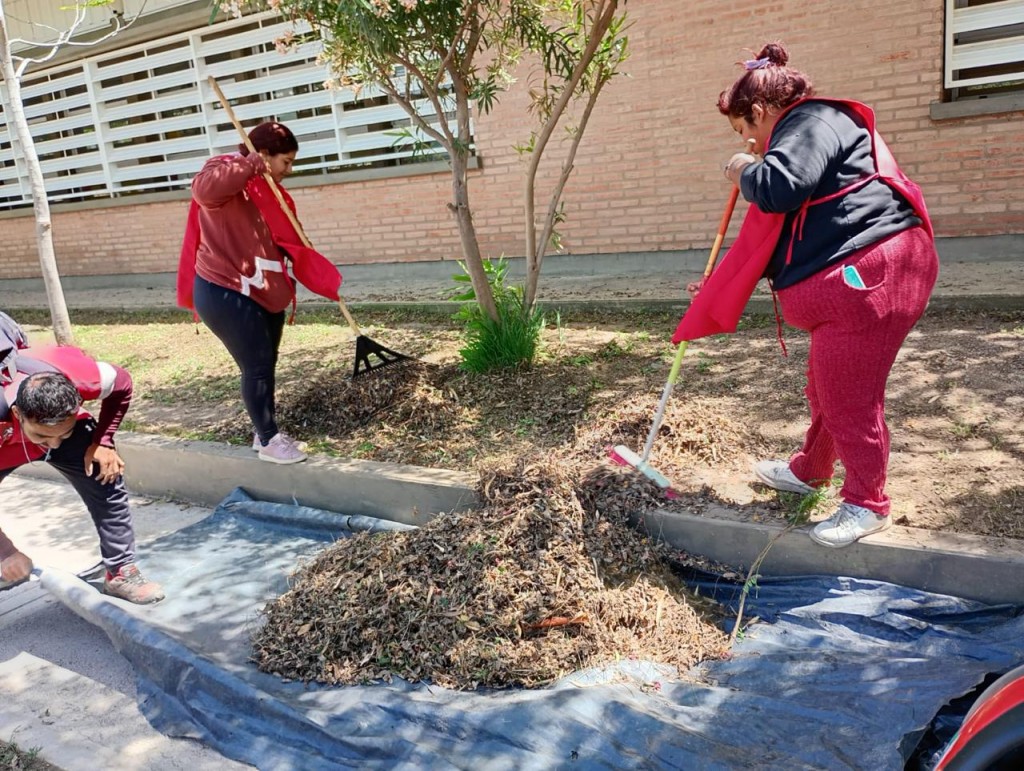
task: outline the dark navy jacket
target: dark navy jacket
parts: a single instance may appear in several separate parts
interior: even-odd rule
[[[834,199],[808,207],[805,211],[806,220],[794,236],[792,225],[803,203],[832,195],[875,173],[870,132],[843,106],[812,100],[798,105],[782,116],[772,131],[770,146],[762,162],[749,165],[741,176],[740,187],[745,198],[766,213],[786,213],[785,225],[765,274],[776,290],[784,289],[825,268],[834,261],[901,231],[922,224],[907,201],[890,186],[877,178]],[[789,266],[785,262],[793,241]]]

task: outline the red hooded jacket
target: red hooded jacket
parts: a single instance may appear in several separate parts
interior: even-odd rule
[[[295,278],[313,292],[337,302],[342,278],[337,268],[322,254],[304,245],[301,237],[285,213],[265,178],[259,173],[248,178],[241,192],[228,195],[232,199],[246,199],[257,208],[273,240],[273,246],[264,247],[275,251],[264,272],[263,261],[244,255],[211,255],[219,260],[216,267],[226,278],[213,282],[250,295],[273,313],[282,310],[290,300],[294,307],[295,289],[288,277],[284,260],[289,257]],[[179,262],[177,281],[177,302],[180,307],[194,310],[193,285],[196,274],[196,261],[202,239],[200,206],[193,197],[189,212]],[[226,178],[230,175],[230,163],[240,160],[240,156],[217,156],[206,163],[204,172],[219,172]],[[243,271],[245,276],[238,273],[239,266],[224,264],[238,258],[244,264],[254,260],[255,266]],[[282,196],[294,215],[295,205],[287,191],[279,187]],[[246,167],[243,172],[252,174]]]

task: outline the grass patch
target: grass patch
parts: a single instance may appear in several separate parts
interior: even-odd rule
[[[12,737],[10,741],[0,741],[0,769],[7,771],[62,771],[57,767],[39,758],[40,747],[33,747],[25,750],[17,744]]]

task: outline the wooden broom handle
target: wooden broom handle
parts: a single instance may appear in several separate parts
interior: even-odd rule
[[[265,170],[263,176],[277,199],[283,211],[306,247],[312,249],[312,245],[290,207],[285,200],[278,186],[269,172]],[[227,99],[213,76],[208,76],[208,81],[218,98],[223,108],[238,132],[244,144],[250,153],[257,154],[246,132],[237,119]],[[360,336],[362,332],[339,295],[338,304],[346,320],[356,336]]]
[[[715,239],[711,251],[703,276],[703,280],[707,279],[713,271],[733,213],[736,204],[738,199],[739,191],[739,187],[733,186],[731,193],[719,224]]]
[[[740,191],[738,185],[734,185],[718,227],[715,240],[703,276],[702,280],[706,280],[712,273],[716,263],[720,249],[724,240]],[[751,138],[747,140],[748,151],[752,154],[756,139]]]

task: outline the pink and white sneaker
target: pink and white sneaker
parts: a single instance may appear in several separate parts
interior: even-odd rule
[[[258,456],[260,460],[277,464],[285,465],[298,463],[306,460],[308,456],[300,450],[295,441],[283,432],[278,432],[268,443],[265,447],[260,447]]]

